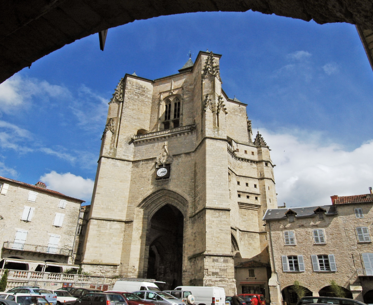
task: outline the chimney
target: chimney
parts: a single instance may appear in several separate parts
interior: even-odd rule
[[[372,189],[372,187],[369,187],[369,190],[370,194],[373,194]]]
[[[332,197],[331,195],[331,199],[333,206],[335,203],[336,199],[338,199],[338,195],[333,195]]]
[[[35,186],[42,188],[46,188],[46,184],[40,181],[36,183]]]

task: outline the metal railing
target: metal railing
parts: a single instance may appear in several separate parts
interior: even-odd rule
[[[67,256],[71,256],[72,254],[72,249],[62,248],[51,247],[40,245],[27,244],[14,242],[5,241],[3,244],[3,248],[6,249],[35,252],[42,253],[61,255]]]

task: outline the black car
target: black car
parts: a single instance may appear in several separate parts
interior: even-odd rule
[[[124,297],[119,294],[113,293],[106,293],[100,292],[102,293],[89,292],[91,293],[86,294],[79,299],[75,304],[78,305],[128,305],[125,300]]]
[[[85,295],[89,293],[94,293],[94,292],[98,293],[101,292],[102,294],[102,291],[97,289],[81,288],[75,288],[74,290],[70,291],[70,294],[75,297],[79,299],[80,299]]]
[[[319,305],[323,304],[328,305],[366,305],[365,303],[351,299],[345,298],[332,297],[322,296],[317,297],[307,296],[309,297],[304,297],[299,300],[297,304],[298,305],[310,305],[315,304]]]

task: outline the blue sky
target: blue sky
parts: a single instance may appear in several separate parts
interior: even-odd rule
[[[259,129],[272,150],[279,204],[286,202],[288,206],[297,206],[329,204],[331,194],[348,195],[368,193],[368,186],[373,186],[373,126],[371,118],[373,111],[373,73],[355,27],[348,24],[331,24],[323,25],[289,18],[248,12],[244,13],[199,13],[168,16],[139,21],[109,30],[104,53],[99,50],[98,34],[77,41],[42,58],[0,85],[0,175],[33,184],[42,179],[50,188],[90,202],[102,134],[107,114],[107,105],[119,80],[126,73],[134,73],[144,78],[154,79],[177,73],[187,60],[190,51],[193,61],[199,52],[208,50],[222,55],[220,68],[223,88],[228,95],[248,104],[247,110],[255,133]]]

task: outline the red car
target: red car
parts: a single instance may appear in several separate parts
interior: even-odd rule
[[[125,299],[128,305],[155,305],[154,303],[147,301],[143,300],[136,295],[132,293],[128,292],[109,291],[104,291],[107,292],[114,293],[122,295]]]

